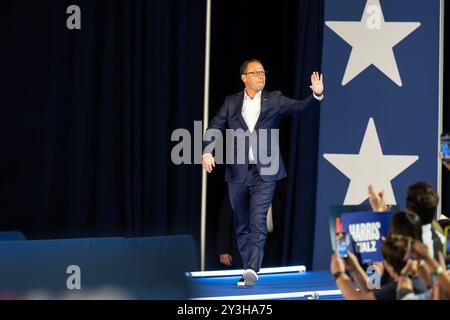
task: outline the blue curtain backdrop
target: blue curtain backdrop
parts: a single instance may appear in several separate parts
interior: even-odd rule
[[[312,260],[312,239],[314,239],[314,231],[312,227],[314,221],[316,189],[317,156],[320,110],[306,114],[300,118],[293,118],[289,142],[289,155],[287,185],[284,214],[285,214],[283,235],[282,258],[282,264],[305,264],[310,271]],[[310,76],[313,71],[320,71],[322,51],[323,13],[323,1],[308,0],[300,3],[298,23],[298,34],[295,64],[294,98],[304,98],[311,93],[309,86],[311,82]]]
[[[170,135],[175,128],[192,128],[194,121],[202,118],[205,4],[203,0],[153,0],[20,1],[5,1],[0,12],[3,25],[1,29],[2,49],[0,53],[1,69],[0,145],[2,152],[0,159],[0,213],[0,230],[21,230],[30,238],[42,238],[119,235],[153,235],[191,233],[198,241],[200,209],[200,171],[198,167],[173,165],[170,159],[171,144]],[[81,7],[81,30],[71,31],[66,28],[66,8],[73,3]]]

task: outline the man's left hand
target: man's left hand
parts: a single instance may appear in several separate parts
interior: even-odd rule
[[[320,77],[318,72],[313,72],[311,76],[311,85],[310,87],[316,96],[320,96],[322,95],[324,90],[323,79],[323,74],[320,74]]]

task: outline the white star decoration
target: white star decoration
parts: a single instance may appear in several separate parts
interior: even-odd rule
[[[342,82],[343,87],[359,74],[372,64],[399,86],[403,86],[393,50],[393,47],[403,40],[411,33],[420,26],[420,22],[385,22],[379,0],[367,0],[361,21],[326,21],[326,25],[350,45],[352,49]]]
[[[324,158],[350,179],[350,183],[348,187],[344,202],[344,205],[358,205],[365,201],[368,197],[368,187],[371,183],[377,192],[384,190],[384,197],[387,204],[393,205],[397,204],[391,183],[393,179],[419,159],[418,155],[383,155],[382,150],[375,126],[374,120],[370,117],[359,153],[360,154],[323,154]]]

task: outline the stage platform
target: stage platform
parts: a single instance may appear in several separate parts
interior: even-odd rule
[[[236,283],[240,279],[240,275],[230,276],[196,277],[191,278],[191,300],[271,300],[275,299],[290,300],[305,300],[318,299],[323,300],[327,299],[342,300],[343,298],[330,272],[325,271],[323,272],[301,272],[261,274],[257,283],[254,288],[242,287],[237,287]]]

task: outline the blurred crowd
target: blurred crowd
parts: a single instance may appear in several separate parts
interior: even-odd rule
[[[368,272],[361,266],[356,255],[348,250],[346,258],[342,258],[337,251],[332,254],[330,268],[335,280],[345,299],[354,300],[446,300],[450,299],[450,270],[446,270],[449,263],[447,255],[447,241],[444,230],[450,225],[449,219],[442,215],[436,220],[439,197],[437,192],[428,184],[424,182],[419,182],[410,186],[407,191],[406,208],[393,214],[388,235],[382,238],[381,252],[384,260],[373,264]],[[390,211],[390,207],[384,202],[383,191],[375,191],[372,186],[368,186],[369,201],[373,211],[379,212]]]

